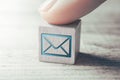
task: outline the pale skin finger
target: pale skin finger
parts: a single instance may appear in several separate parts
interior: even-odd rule
[[[48,23],[53,24],[67,24],[72,22],[78,19],[79,18],[80,18],[84,16],[89,13],[95,9],[106,0],[47,0],[41,7],[39,10],[40,13],[44,20],[45,19]]]

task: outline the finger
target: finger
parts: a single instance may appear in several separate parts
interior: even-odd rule
[[[40,9],[40,13],[43,18],[49,23],[54,24],[65,24],[70,23],[76,20],[77,19],[82,17],[89,13],[99,6],[99,5],[105,1],[106,0],[47,0],[45,4],[46,5],[43,5]]]

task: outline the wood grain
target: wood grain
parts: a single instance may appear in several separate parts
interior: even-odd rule
[[[37,10],[39,6],[43,0],[3,0],[5,1],[0,1],[0,80],[49,80],[47,79],[54,80],[52,79],[61,80],[81,80],[79,79],[86,80],[120,80],[120,16],[119,18],[120,11],[119,6],[120,8],[120,1],[118,0],[108,0],[97,9],[88,15],[82,18],[81,42],[80,46],[81,46],[76,65],[68,65],[62,64],[46,63],[40,62],[38,57],[39,43],[38,45],[39,39],[38,30],[39,24],[41,20],[39,14]]]

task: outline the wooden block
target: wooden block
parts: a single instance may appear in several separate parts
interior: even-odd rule
[[[80,31],[81,21],[79,20],[76,21],[70,24],[64,25],[52,25],[47,23],[43,21],[44,22],[41,22],[39,29],[39,35],[40,39],[39,40],[40,44],[39,48],[40,52],[39,50],[39,55],[40,61],[51,62],[58,63],[73,64],[74,64],[77,56],[78,51],[79,52],[80,36]]]

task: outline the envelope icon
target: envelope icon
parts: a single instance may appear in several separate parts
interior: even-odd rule
[[[70,35],[66,35],[54,34],[42,33],[41,36],[41,55],[58,56],[56,57],[71,57],[72,43],[72,37]]]

